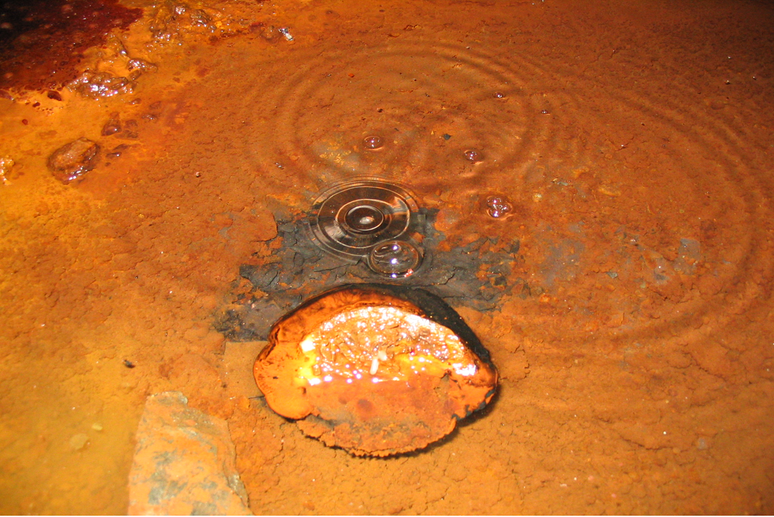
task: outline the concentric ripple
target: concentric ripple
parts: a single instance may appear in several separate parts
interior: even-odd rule
[[[266,174],[267,183],[285,186],[290,179],[310,206],[316,193],[331,184],[366,175],[402,184],[414,190],[421,204],[440,210],[450,243],[470,243],[483,234],[502,240],[523,239],[524,268],[513,273],[512,282],[523,283],[526,296],[522,313],[530,325],[546,325],[554,318],[528,304],[539,293],[564,299],[570,313],[561,320],[568,335],[629,337],[645,333],[689,336],[711,316],[718,325],[746,309],[761,295],[767,296],[772,274],[772,251],[766,237],[773,220],[768,189],[745,151],[744,128],[732,118],[696,102],[694,92],[676,82],[670,92],[649,91],[630,85],[606,84],[603,75],[592,77],[567,68],[568,56],[493,55],[480,48],[444,42],[398,41],[346,51],[332,50],[301,56],[286,68],[293,71],[276,82],[273,93],[261,92],[261,120],[271,120],[271,132],[252,134],[246,148]],[[492,209],[492,198],[507,199],[507,210]]]
[[[662,136],[662,153],[655,167],[635,172],[644,173],[639,185],[662,197],[671,212],[659,212],[658,208],[645,206],[656,220],[662,219],[672,224],[668,227],[665,223],[660,230],[660,246],[651,246],[640,234],[635,245],[647,266],[649,289],[657,295],[650,298],[661,303],[652,310],[633,311],[642,319],[621,330],[638,330],[649,311],[650,326],[680,329],[675,334],[687,340],[693,329],[704,327],[702,332],[710,333],[750,309],[757,300],[769,298],[774,270],[774,258],[768,235],[772,228],[771,194],[762,169],[757,167],[744,141],[745,129],[731,117],[708,112],[703,105],[679,104],[679,97],[652,99],[627,92],[616,92],[611,95],[619,103],[635,113],[641,121],[651,127],[651,132]],[[689,99],[693,92],[679,92]]]
[[[571,306],[566,335],[629,338],[668,336],[683,344],[700,339],[752,309],[758,300],[770,298],[774,267],[774,256],[768,235],[772,230],[771,191],[764,172],[746,148],[742,108],[731,115],[709,111],[704,105],[685,101],[695,99],[695,91],[676,88],[667,95],[624,89],[607,89],[605,96],[591,97],[575,111],[553,110],[562,127],[577,127],[589,150],[597,154],[592,165],[553,171],[552,185],[539,188],[535,205],[538,218],[531,231],[541,262],[532,273],[542,280],[546,292],[565,295]],[[585,77],[568,74],[564,79],[580,90],[599,87]],[[531,323],[538,325],[550,323],[538,313]]]
[[[348,261],[356,261],[367,256],[372,256],[379,244],[399,240],[408,241],[418,225],[419,207],[409,192],[400,186],[377,180],[362,179],[357,181],[339,184],[321,194],[313,206],[309,219],[309,226],[315,242],[322,249]],[[417,258],[402,274],[417,267],[421,261]],[[413,246],[409,242],[404,242],[404,251]],[[379,268],[380,273],[385,268]]]
[[[330,182],[346,180],[354,176],[374,176],[422,188],[440,188],[452,180],[456,187],[478,188],[481,178],[523,176],[543,150],[555,144],[549,117],[540,113],[551,104],[544,91],[530,87],[531,78],[540,75],[541,69],[523,57],[511,56],[506,59],[460,45],[396,42],[388,45],[363,48],[349,52],[331,51],[309,58],[275,90],[278,105],[271,117],[274,128],[272,141],[250,146],[261,153],[260,160],[264,163],[278,162],[298,177],[321,188]]]

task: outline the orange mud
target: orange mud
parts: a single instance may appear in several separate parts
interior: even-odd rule
[[[84,54],[80,69],[101,72],[105,95],[11,89],[0,100],[0,308],[0,510],[4,513],[124,513],[135,432],[147,394],[179,389],[193,406],[228,420],[253,513],[774,513],[774,439],[773,184],[774,12],[765,2],[585,1],[266,2],[156,3],[133,0],[124,6],[144,9],[144,16],[123,31],[117,19],[110,39]],[[362,459],[322,445],[270,410],[248,376],[262,343],[227,343],[212,327],[214,313],[229,299],[241,265],[276,232],[275,215],[303,211],[328,184],[361,174],[376,176],[411,187],[421,205],[440,211],[436,223],[447,249],[487,236],[521,240],[519,259],[508,280],[515,287],[495,311],[458,310],[489,349],[502,377],[500,393],[485,411],[427,450],[389,459]],[[101,147],[95,168],[66,186],[56,179],[45,163],[56,149],[83,136]],[[491,218],[485,200],[492,195],[507,198],[514,208],[505,217]],[[367,155],[356,147],[369,134],[382,137],[385,148]]]

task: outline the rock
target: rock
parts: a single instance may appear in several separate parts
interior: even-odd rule
[[[108,136],[112,135],[121,131],[122,127],[118,112],[113,112],[115,113],[111,113],[110,117],[106,123],[103,126],[101,133],[104,136]]]
[[[457,421],[482,408],[492,399],[497,388],[498,374],[487,351],[458,314],[441,299],[424,290],[390,285],[359,284],[341,286],[309,300],[276,323],[270,332],[269,341],[254,365],[255,378],[270,407],[281,416],[297,420],[302,431],[330,446],[341,447],[356,455],[385,456],[420,449],[448,435],[455,427]]]
[[[192,515],[196,514],[223,515],[249,515],[246,490],[235,467],[235,450],[225,421],[188,407],[186,398],[179,392],[166,392],[149,396],[137,431],[135,452],[129,478],[129,515]]]
[[[10,172],[15,163],[14,160],[9,157],[0,157],[0,184],[8,184],[8,180],[10,175]]]
[[[129,77],[117,76],[107,72],[98,72],[86,70],[76,79],[67,85],[69,89],[89,98],[94,99],[109,97],[116,95],[130,93],[134,92],[134,83]]]
[[[89,443],[89,436],[83,433],[79,433],[72,436],[69,441],[69,445],[73,451],[80,451],[84,449]]]
[[[48,158],[48,165],[55,177],[63,183],[67,184],[93,169],[99,150],[98,144],[86,138],[82,137],[59,148]]]
[[[680,273],[689,275],[695,273],[696,268],[702,257],[700,241],[688,238],[681,238],[678,250],[678,256],[673,263],[673,268]]]

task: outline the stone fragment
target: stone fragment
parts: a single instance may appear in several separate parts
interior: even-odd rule
[[[11,170],[15,163],[14,160],[9,157],[0,157],[0,184],[8,184],[9,174]]]
[[[84,449],[89,443],[89,436],[83,433],[79,433],[72,436],[69,441],[70,448],[74,451],[80,451]]]
[[[336,288],[306,302],[276,323],[269,336],[269,343],[260,354],[254,366],[255,379],[270,407],[282,416],[296,420],[303,433],[322,440],[326,445],[341,447],[356,455],[386,456],[423,448],[449,434],[455,427],[457,421],[482,408],[492,399],[497,388],[498,374],[487,351],[458,314],[439,298],[424,290],[377,284],[356,284]]]
[[[149,396],[137,431],[135,452],[129,478],[129,515],[250,515],[246,491],[235,466],[235,450],[225,421],[187,406],[187,399],[179,392],[165,392]]]
[[[93,169],[99,149],[98,144],[86,138],[82,137],[61,147],[55,151],[48,159],[48,165],[54,176],[63,183],[67,184]]]
[[[119,113],[115,112],[110,114],[110,118],[108,120],[103,126],[101,133],[104,136],[109,136],[121,131],[122,127],[121,122],[119,117]]]
[[[98,72],[86,70],[77,78],[67,85],[70,90],[92,99],[97,99],[109,97],[116,95],[130,93],[134,92],[134,83],[129,77],[117,76],[107,72]]]

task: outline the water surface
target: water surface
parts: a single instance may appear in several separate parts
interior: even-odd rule
[[[137,1],[144,15],[86,54],[80,66],[131,78],[131,85],[91,97],[63,88],[37,90],[9,83],[1,100],[0,156],[14,160],[0,187],[1,289],[0,434],[0,508],[7,513],[124,513],[128,503],[127,480],[139,417],[148,394],[179,389],[197,407],[228,420],[253,513],[496,513],[767,513],[774,512],[772,282],[772,91],[772,7],[757,2],[389,2],[302,2],[149,4]],[[267,407],[256,388],[231,381],[249,372],[260,343],[230,343],[213,327],[216,316],[251,288],[238,274],[243,264],[259,267],[270,263],[278,225],[310,209],[318,193],[334,183],[362,176],[376,177],[408,186],[445,237],[434,252],[450,252],[486,238],[481,254],[520,247],[496,308],[482,311],[460,302],[456,307],[489,350],[502,375],[501,391],[489,410],[428,451],[387,459],[361,459],[311,440]],[[95,168],[65,186],[48,170],[46,160],[57,148],[83,136],[102,147]],[[508,200],[508,213],[492,217],[491,197]],[[102,131],[111,120],[121,131]],[[491,262],[478,275],[486,283]]]

